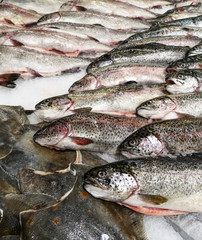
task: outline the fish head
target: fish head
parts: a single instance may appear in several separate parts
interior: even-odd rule
[[[110,53],[106,53],[108,54],[105,54],[98,58],[90,64],[89,65],[87,68],[87,73],[89,73],[99,68],[106,67],[104,66],[112,65],[113,63],[112,59],[111,58]]]
[[[92,90],[97,89],[100,85],[100,83],[93,75],[89,74],[90,75],[83,78],[82,79],[77,81],[70,87],[69,92],[77,92],[81,91]]]
[[[59,96],[46,99],[38,103],[35,107],[35,114],[41,119],[45,121],[50,121],[55,120],[68,115],[70,114],[68,111],[71,107],[73,103],[73,101],[66,95],[61,95],[63,96]]]
[[[99,198],[110,201],[119,202],[120,202],[128,198],[136,192],[139,188],[138,184],[136,179],[130,171],[128,163],[119,164],[119,162],[109,164],[102,166],[94,168],[87,172],[84,177],[84,188],[92,195],[97,198]]]
[[[153,132],[149,128],[143,127],[131,135],[122,142],[119,148],[122,155],[123,155],[130,159],[140,157],[153,157],[159,155],[163,150],[163,142],[158,134],[152,133]]]
[[[171,112],[176,108],[176,104],[175,103],[170,97],[166,96],[161,96],[147,101],[141,104],[137,109],[137,114],[143,117],[147,118],[156,119],[160,119],[167,115],[167,114]]]
[[[167,86],[166,87],[167,91],[173,94],[184,93],[194,92],[197,91],[200,86],[200,85],[199,81],[195,75],[190,73],[186,71],[180,71],[170,75],[166,78],[166,82]]]
[[[43,24],[45,23],[49,23],[58,22],[60,20],[61,16],[59,12],[55,12],[53,13],[47,14],[43,16],[38,20],[37,25]]]
[[[64,123],[61,121],[57,121],[43,127],[36,132],[33,137],[34,142],[38,143],[39,145],[47,147],[52,149],[56,149],[56,150],[60,149],[60,148],[56,146],[61,144],[60,143],[64,138],[70,134],[71,134],[71,126]]]
[[[189,65],[187,61],[185,60],[179,60],[177,61],[172,63],[167,67],[166,72],[171,73],[181,70],[184,70],[189,68]]]

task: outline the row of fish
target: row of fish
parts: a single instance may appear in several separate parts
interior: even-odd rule
[[[46,99],[37,104],[34,113],[43,120],[51,123],[41,123],[37,126],[30,125],[20,108],[20,121],[9,107],[2,106],[1,151],[0,169],[1,173],[0,182],[2,186],[0,205],[0,236],[12,235],[19,239],[19,233],[22,239],[59,239],[162,239],[161,235],[152,237],[152,233],[159,222],[173,230],[171,239],[200,239],[201,216],[193,212],[201,213],[201,139],[202,135],[201,82],[201,1],[184,1],[174,2],[165,0],[91,1],[82,0],[72,1],[57,1],[53,10],[43,9],[26,0],[23,6],[20,1],[5,0],[0,3],[1,19],[0,52],[2,59],[0,66],[0,80],[3,86],[14,87],[16,78],[42,77],[74,72],[87,68],[86,75],[71,86],[67,94]],[[96,155],[101,152],[123,161],[98,166],[107,163]],[[197,220],[198,231],[182,226],[182,221],[187,221],[192,218],[193,227]],[[75,160],[75,152],[67,150],[84,150],[81,155],[77,152],[76,164],[71,165]],[[5,112],[14,119],[5,122]],[[126,207],[122,207],[109,202],[115,202]],[[148,215],[166,216],[156,218]],[[83,176],[85,172],[84,181],[85,192],[83,188]],[[18,13],[18,18],[13,17]],[[92,152],[93,156],[86,152]],[[147,214],[141,215],[135,212]]]

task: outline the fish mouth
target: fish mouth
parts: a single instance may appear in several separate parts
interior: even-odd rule
[[[104,186],[100,185],[98,181],[96,179],[89,177],[91,178],[85,179],[84,180],[84,186],[90,185],[94,185],[92,186],[99,188],[103,190],[107,190],[106,189]]]

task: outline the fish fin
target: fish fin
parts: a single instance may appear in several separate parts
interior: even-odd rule
[[[49,50],[49,52],[54,53],[60,55],[65,55],[65,52],[59,50],[54,48],[53,48]]]
[[[126,81],[128,82],[123,82],[125,83],[119,85],[123,86],[136,86],[137,84],[137,82],[135,81]]]
[[[41,77],[43,76],[39,74],[39,73],[32,69],[27,67],[28,68],[26,68],[29,73],[34,77]]]
[[[189,114],[185,114],[176,112],[178,118],[194,118],[194,116]]]
[[[9,74],[4,74],[0,75],[0,85],[3,86],[10,88],[14,88],[16,85],[13,81],[17,80],[20,76],[20,74],[15,73],[11,73]]]
[[[24,111],[26,115],[30,115],[36,111],[34,110],[24,110]]]
[[[93,41],[99,42],[99,40],[93,37],[89,36],[87,37],[91,40],[95,40]]]
[[[81,151],[76,151],[76,159],[74,163],[75,164],[82,164],[82,156]]]
[[[76,10],[79,11],[86,11],[88,10],[84,7],[80,6],[75,6]]]
[[[91,25],[102,27],[104,28],[104,26],[100,24],[93,24]]]
[[[68,69],[61,72],[62,74],[69,73],[76,73],[81,71],[80,68],[81,67],[73,67],[75,68]]]
[[[168,201],[168,199],[162,196],[158,195],[148,195],[140,194],[140,197],[143,202],[148,203],[155,205],[159,205]]]
[[[87,145],[93,143],[93,141],[92,140],[87,138],[79,137],[68,136],[72,141],[73,142],[78,145],[82,145],[80,146],[84,145]]]
[[[88,107],[84,108],[79,108],[71,111],[76,114],[77,112],[78,114],[81,113],[89,112],[93,109],[91,107]]]
[[[188,212],[186,212],[174,210],[164,209],[154,208],[139,206],[133,206],[125,204],[120,204],[123,205],[133,210],[134,211],[144,214],[158,216],[167,216],[171,215],[184,214]]]
[[[10,39],[11,43],[15,46],[19,47],[20,46],[24,46],[24,44],[16,40],[12,39]]]
[[[4,18],[4,21],[8,24],[15,25],[11,20]]]

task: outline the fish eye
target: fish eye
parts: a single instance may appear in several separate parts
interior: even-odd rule
[[[102,178],[106,176],[106,172],[101,171],[99,172],[98,173],[98,177]]]
[[[129,143],[130,146],[135,146],[136,143],[135,140],[130,140]]]

